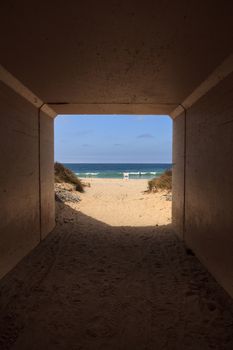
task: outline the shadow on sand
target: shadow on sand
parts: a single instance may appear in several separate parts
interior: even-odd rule
[[[201,350],[208,349],[229,350],[233,348],[233,306],[231,300],[202,266],[194,256],[187,255],[183,243],[179,241],[173,233],[170,225],[157,227],[113,227],[74,210],[66,205],[58,204],[57,225],[53,232],[12,270],[0,283],[0,349],[46,350],[61,349],[75,350],[80,349],[102,350],[187,349]]]

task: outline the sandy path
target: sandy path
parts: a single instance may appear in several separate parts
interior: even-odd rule
[[[153,350],[167,349],[176,350],[203,350],[208,349],[233,350],[233,302],[193,256],[187,255],[183,245],[172,233],[170,225],[154,226],[161,217],[156,213],[149,226],[144,217],[139,219],[130,205],[130,190],[123,199],[121,190],[115,197],[113,186],[105,198],[99,186],[83,195],[78,211],[66,205],[59,204],[57,226],[53,233],[0,282],[0,349],[50,350]],[[94,203],[106,199],[105,210],[99,209],[94,213],[96,218],[86,215],[94,210]],[[135,217],[138,226],[131,226]],[[145,205],[154,199],[144,199]],[[168,202],[161,200],[161,205],[166,206]],[[109,212],[112,212],[112,221],[110,225]],[[114,200],[114,210],[109,207]],[[125,209],[127,213],[122,210],[122,202]],[[141,219],[144,225],[138,225]],[[120,224],[116,226],[118,217]]]
[[[167,201],[164,193],[149,195],[151,194],[144,194],[147,189],[147,180],[129,180],[131,181],[108,179],[109,180],[95,179],[86,180],[91,183],[91,188],[87,188],[85,193],[82,197],[81,203],[73,208],[81,210],[83,213],[112,226],[149,226],[169,224],[171,221],[171,202]]]

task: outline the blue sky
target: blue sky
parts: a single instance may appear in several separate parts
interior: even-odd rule
[[[55,120],[55,160],[64,163],[172,163],[172,120],[167,116],[156,116],[102,115],[67,115],[65,116],[58,116]]]

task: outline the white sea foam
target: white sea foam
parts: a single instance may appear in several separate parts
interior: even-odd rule
[[[96,176],[100,173],[96,173],[92,172],[94,173],[90,172],[86,172],[84,173],[76,173],[76,175],[80,175],[91,176],[89,175],[94,176]]]
[[[151,175],[149,174],[153,175],[156,175],[158,173],[156,172],[129,172],[130,175]]]
[[[102,171],[104,172],[99,171],[101,172],[76,172],[76,175],[82,177],[86,177],[97,176],[99,175],[105,177],[103,178],[107,177],[107,178],[112,176],[115,177],[120,176],[118,177],[123,177],[124,172],[110,172]],[[137,177],[149,175],[155,175],[159,172],[151,171],[147,171],[142,172],[138,171],[139,172],[131,171],[133,172],[127,171],[126,171],[129,175],[130,176],[137,176]]]

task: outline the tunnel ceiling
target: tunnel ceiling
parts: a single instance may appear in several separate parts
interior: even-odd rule
[[[75,113],[78,104],[126,104],[153,105],[155,112],[168,114],[192,92],[231,52],[233,39],[232,14],[232,1],[226,1],[140,1],[98,1],[41,2],[7,1],[1,7],[1,64],[46,103],[59,103],[53,107],[57,112],[64,111]]]

